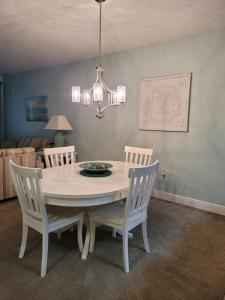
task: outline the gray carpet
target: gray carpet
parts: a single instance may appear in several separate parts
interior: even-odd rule
[[[152,198],[149,222],[149,232],[152,254],[145,255],[140,228],[134,230],[134,239],[130,240],[129,246],[130,266],[131,272],[126,275],[123,271],[121,238],[113,239],[108,231],[103,228],[97,230],[96,248],[94,253],[89,255],[87,261],[81,261],[79,253],[75,234],[70,232],[64,233],[62,240],[57,240],[55,234],[50,234],[50,244],[47,276],[43,279],[40,278],[41,249],[41,236],[33,230],[29,230],[28,245],[24,259],[18,260],[18,256],[21,234],[21,215],[17,200],[6,201],[0,204],[0,217],[1,221],[0,232],[0,300],[27,299],[31,300],[40,299],[86,299],[129,299],[175,300],[180,299],[203,300],[222,300],[225,292],[225,218],[193,209],[162,201]]]

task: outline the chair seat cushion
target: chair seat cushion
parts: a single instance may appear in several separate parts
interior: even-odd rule
[[[89,212],[89,216],[94,220],[99,223],[107,225],[112,226],[122,227],[124,223],[124,219],[125,207],[126,202],[122,201],[117,201],[117,202],[110,204],[105,205],[101,207]],[[138,219],[147,217],[146,210],[141,210],[143,211],[138,211],[134,213],[131,215],[129,215],[127,221],[129,224],[137,221]]]
[[[109,204],[108,204],[90,212],[89,213],[90,217],[96,220],[97,221],[105,223],[109,223],[117,225],[122,225],[124,220],[124,216],[125,204],[124,202],[115,202],[117,203]]]
[[[47,206],[46,205],[48,217],[48,221],[50,226],[53,226],[65,223],[67,224],[78,221],[84,215],[84,211],[80,208],[63,207],[57,206],[49,206],[51,205]]]

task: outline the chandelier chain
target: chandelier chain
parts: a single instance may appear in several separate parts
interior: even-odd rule
[[[99,23],[99,66],[101,66],[101,48],[102,44],[101,46],[102,42],[102,4],[100,1],[99,6],[99,16],[100,14]]]

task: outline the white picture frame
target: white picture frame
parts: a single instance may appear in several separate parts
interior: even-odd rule
[[[140,80],[140,90],[139,113],[139,129],[145,130],[164,131],[187,132],[189,123],[189,111],[190,97],[191,81],[192,73],[186,73],[184,74],[171,75],[145,78]]]

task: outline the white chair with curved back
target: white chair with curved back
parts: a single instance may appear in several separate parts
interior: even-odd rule
[[[125,272],[129,272],[128,243],[128,237],[129,231],[140,224],[142,224],[142,230],[145,249],[148,254],[150,251],[147,233],[147,212],[149,201],[151,196],[156,174],[159,164],[158,160],[155,163],[147,167],[133,168],[129,169],[129,175],[130,181],[129,185],[128,196],[125,203],[118,202],[101,207],[93,211],[89,212],[90,220],[91,233],[90,252],[93,252],[95,240],[95,228],[99,225],[106,225],[116,229],[122,233],[123,241],[123,252],[124,268]]]
[[[19,254],[19,258],[23,258],[27,241],[28,227],[30,227],[42,234],[42,254],[41,273],[41,277],[46,276],[47,265],[49,233],[56,231],[61,228],[77,223],[78,227],[77,226],[78,243],[80,252],[82,252],[83,246],[82,232],[84,212],[71,209],[72,208],[50,207],[46,208],[42,190],[41,180],[42,176],[42,169],[34,168],[21,167],[11,161],[9,163],[10,167],[10,171],[14,186],[18,197],[22,212],[23,229],[21,246]]]
[[[48,148],[42,149],[44,150],[44,154],[46,166],[48,168],[52,167],[56,167],[66,165],[71,163],[72,164],[76,162],[75,155],[76,154],[74,146],[65,146],[67,147]]]
[[[143,148],[133,147],[129,146],[125,146],[124,150],[125,154],[125,162],[138,164],[139,165],[146,166],[150,165],[151,160],[153,153],[153,149]],[[113,228],[112,235],[115,239],[117,232],[117,230]],[[132,234],[131,235],[132,237]]]
[[[76,154],[75,150],[75,146],[66,146],[66,147],[46,148],[43,149],[44,152],[45,162],[47,168],[58,167],[65,165],[72,164],[76,162],[75,154]],[[68,227],[57,231],[57,236],[59,240],[62,236],[62,233],[67,230],[69,229],[73,230],[73,227],[70,226]]]
[[[152,154],[153,156],[153,149],[141,148],[133,147],[129,146],[125,146],[125,162],[129,162],[142,165],[145,166],[150,165]]]

